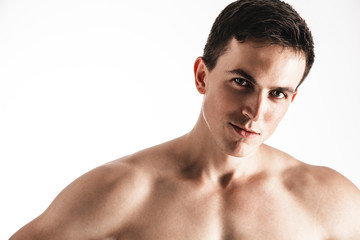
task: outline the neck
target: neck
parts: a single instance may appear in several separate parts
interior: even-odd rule
[[[184,151],[187,155],[182,159],[186,159],[184,162],[184,173],[189,177],[193,178],[197,177],[209,179],[212,181],[221,183],[221,185],[225,185],[233,179],[238,178],[251,176],[262,171],[264,167],[261,155],[260,147],[250,154],[243,157],[235,157],[227,154],[218,146],[203,117],[201,114],[194,128],[186,135],[181,138],[181,145]]]

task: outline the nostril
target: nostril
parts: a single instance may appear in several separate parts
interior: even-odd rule
[[[245,118],[247,121],[251,119],[251,117],[246,113],[243,114]]]
[[[242,112],[243,116],[248,120],[253,120],[253,116],[254,116],[251,110],[252,109],[246,108],[244,108]]]

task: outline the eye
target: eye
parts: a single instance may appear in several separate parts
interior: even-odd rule
[[[286,98],[287,98],[287,94],[286,94],[283,92],[279,90],[273,90],[275,91],[271,91],[270,94],[272,96],[279,99]]]
[[[245,87],[249,87],[251,86],[250,82],[245,79],[241,78],[235,78],[234,81],[237,85]]]

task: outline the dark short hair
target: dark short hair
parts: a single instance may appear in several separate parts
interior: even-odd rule
[[[230,41],[233,37],[240,42],[245,42],[246,40],[255,41],[262,41],[266,43],[288,47],[305,55],[306,59],[306,65],[304,73],[299,85],[301,84],[308,74],[314,62],[314,45],[312,35],[304,19],[288,4],[279,0],[238,0],[228,5],[220,14],[216,19],[213,25],[204,49],[203,59],[207,67],[210,71],[215,67],[218,59],[225,52]]]

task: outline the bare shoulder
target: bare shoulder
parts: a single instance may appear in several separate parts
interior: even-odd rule
[[[338,204],[342,204],[344,200],[356,199],[360,199],[360,191],[355,185],[340,173],[328,167],[311,165],[296,160],[297,163],[284,170],[283,174],[282,174],[284,185],[287,189],[300,197],[305,198],[313,196],[316,197],[332,197],[332,201],[328,201],[329,205],[334,205],[334,207]],[[348,205],[351,202],[347,202]]]
[[[138,161],[132,161],[137,156],[128,156],[101,166],[81,176],[64,189],[55,199],[44,213],[16,233],[10,240],[24,239],[109,239],[120,230],[127,222],[131,221],[132,213],[136,211],[149,194],[151,182],[151,178],[145,168],[144,169]]]
[[[284,188],[289,192],[300,205],[322,224],[329,234],[329,238],[334,239],[360,239],[360,191],[352,182],[336,171],[328,167],[309,165],[296,160],[292,165],[283,172],[282,176]]]

